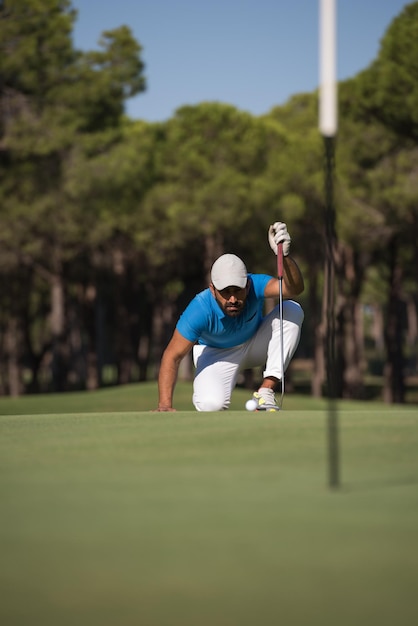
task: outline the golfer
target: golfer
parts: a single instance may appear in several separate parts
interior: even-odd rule
[[[195,296],[179,318],[172,337],[163,354],[158,378],[159,394],[158,412],[173,411],[173,396],[180,362],[193,349],[193,361],[196,369],[193,388],[193,404],[198,411],[216,411],[229,409],[232,392],[236,384],[239,372],[245,369],[262,366],[264,370],[261,386],[253,395],[257,403],[257,410],[276,411],[280,410],[275,398],[275,391],[298,345],[304,315],[301,306],[290,298],[298,296],[304,289],[303,279],[297,264],[289,255],[291,240],[285,223],[277,222],[268,228],[268,242],[277,256],[279,242],[283,248],[283,275],[282,288],[283,308],[283,351],[284,371],[282,372],[281,334],[278,304],[271,312],[264,316],[264,299],[277,298],[280,292],[278,279],[269,275],[248,273],[244,261],[232,254],[224,254],[215,261],[211,270],[211,281],[209,287]]]

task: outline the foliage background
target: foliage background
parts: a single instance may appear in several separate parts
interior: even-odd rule
[[[251,271],[274,272],[274,262],[266,241],[267,226],[278,219],[286,221],[292,236],[292,250],[304,273],[307,287],[301,301],[307,315],[297,360],[309,364],[309,392],[317,397],[324,393],[324,339],[326,331],[324,305],[323,145],[317,129],[317,93],[298,94],[260,118],[219,102],[181,107],[168,122],[151,124],[124,116],[125,99],[146,89],[140,45],[126,26],[103,33],[99,50],[81,53],[73,48],[71,35],[76,15],[69,0],[5,0],[0,5],[0,273],[3,286],[0,296],[0,394],[13,396],[30,392],[93,389],[110,384],[152,380],[157,376],[159,359],[180,311],[196,292],[205,287],[212,262],[224,250],[242,255]],[[339,85],[340,130],[337,142],[335,179],[338,240],[335,255],[337,278],[338,396],[346,398],[367,398],[370,375],[383,376],[383,398],[388,402],[405,402],[408,382],[416,372],[417,320],[417,184],[418,2],[408,4],[383,35],[377,59],[359,75]],[[191,364],[185,361],[180,377],[191,378]],[[297,372],[289,371],[289,383],[297,386]]]

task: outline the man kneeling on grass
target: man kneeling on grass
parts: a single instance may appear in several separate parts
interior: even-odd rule
[[[256,410],[279,411],[275,396],[275,391],[287,368],[299,342],[301,328],[304,316],[301,306],[291,299],[299,295],[304,289],[303,277],[297,264],[289,255],[291,239],[285,223],[277,222],[268,228],[268,241],[273,251],[278,255],[278,245],[282,243],[283,257],[283,279],[282,284],[283,312],[283,328],[281,330],[279,304],[264,317],[264,299],[277,298],[280,294],[279,280],[271,275],[248,273],[244,262],[234,254],[224,254],[215,261],[211,270],[211,282],[208,288],[196,295],[180,317],[172,337],[163,354],[158,378],[159,392],[158,412],[173,411],[173,396],[180,362],[193,348],[193,359],[196,369],[193,388],[193,404],[198,411],[216,411],[229,409],[231,395],[241,370],[260,366],[265,367],[261,387],[253,394]],[[281,342],[283,335],[283,353]]]

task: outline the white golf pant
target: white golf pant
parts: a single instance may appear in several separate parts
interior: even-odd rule
[[[245,369],[264,366],[263,378],[271,376],[280,380],[283,374],[281,367],[281,333],[278,304],[265,318],[254,336],[246,342],[232,348],[215,348],[207,346],[195,345],[193,349],[193,359],[196,370],[193,388],[193,404],[198,411],[215,411],[228,409],[232,392],[236,384],[239,372]],[[299,304],[287,299],[283,304],[283,345],[284,369],[285,372],[298,345],[304,316],[303,310]]]

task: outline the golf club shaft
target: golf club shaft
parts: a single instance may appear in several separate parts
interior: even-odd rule
[[[280,408],[282,408],[285,387],[284,364],[284,346],[283,317],[283,244],[279,242],[278,246],[277,257],[277,270],[279,285],[279,309],[280,331],[280,338],[281,372],[281,391]]]

